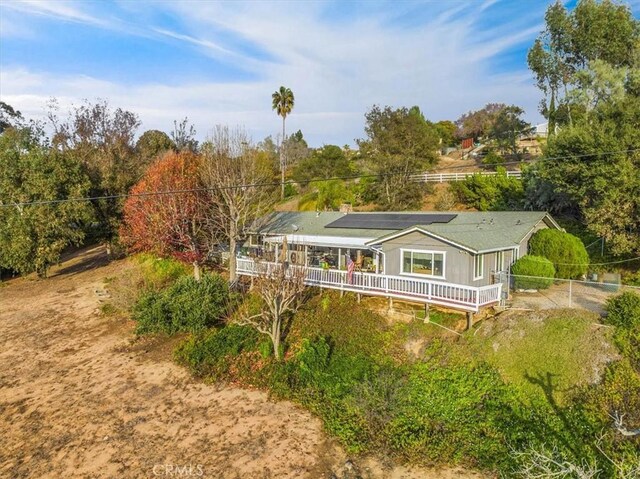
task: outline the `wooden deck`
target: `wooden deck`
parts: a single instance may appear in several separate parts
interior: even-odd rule
[[[391,297],[403,300],[439,305],[470,312],[477,312],[481,307],[500,302],[502,290],[502,283],[479,287],[455,284],[439,281],[371,273],[355,272],[349,278],[348,271],[289,265],[291,269],[305,269],[305,285],[323,287],[344,291],[349,291],[367,295]],[[256,276],[279,266],[278,264],[262,261],[258,262],[248,258],[237,258],[237,271],[239,275]]]

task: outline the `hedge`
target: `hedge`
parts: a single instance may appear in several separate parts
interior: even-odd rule
[[[529,242],[529,254],[544,257],[551,261],[554,265],[556,273],[556,277],[568,279],[578,279],[585,275],[587,271],[589,263],[589,257],[583,243],[578,237],[562,231],[554,229],[544,229],[536,232],[531,238]]]
[[[516,289],[545,289],[549,287],[553,284],[553,279],[555,275],[555,269],[553,263],[546,258],[540,256],[530,255],[526,255],[516,261],[512,267],[512,272],[515,276],[514,281]],[[530,276],[532,277],[519,277],[516,275]]]

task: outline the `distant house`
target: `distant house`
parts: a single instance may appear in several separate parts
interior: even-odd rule
[[[551,216],[544,212],[516,211],[512,212],[387,212],[383,213],[297,212],[277,212],[260,219],[249,230],[249,239],[238,256],[238,273],[244,275],[258,275],[258,265],[285,263],[289,267],[306,269],[307,284],[342,290],[438,305],[474,312],[501,299],[502,284],[494,281],[494,273],[507,270],[514,261],[527,252],[529,239],[534,232],[543,228],[560,228]]]

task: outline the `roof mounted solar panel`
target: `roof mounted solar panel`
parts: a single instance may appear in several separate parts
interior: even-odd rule
[[[365,229],[390,230],[401,230],[416,225],[427,225],[435,223],[448,223],[458,215],[454,214],[409,213],[408,213],[349,213],[326,225],[325,228]]]

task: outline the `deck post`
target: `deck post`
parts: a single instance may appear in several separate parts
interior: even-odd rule
[[[473,324],[474,313],[472,312],[467,312],[466,319],[467,317],[467,325],[466,330],[470,330]]]
[[[361,301],[361,294],[359,293],[357,293],[357,303],[360,303]]]
[[[430,307],[429,303],[425,303],[424,308],[425,314],[424,321],[425,323],[429,323],[430,321]]]
[[[389,311],[393,311],[393,297],[389,296],[389,302],[388,300],[389,306]]]

